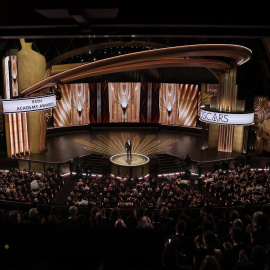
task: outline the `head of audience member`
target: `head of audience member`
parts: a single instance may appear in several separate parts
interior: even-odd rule
[[[142,218],[142,220],[144,224],[142,226],[143,229],[154,229],[154,228],[149,217],[147,216],[146,216]]]
[[[119,207],[114,207],[111,211],[109,218],[109,220],[112,224],[116,224],[115,223],[117,220],[122,218],[121,215],[121,211]]]
[[[243,229],[243,221],[240,219],[238,218],[234,220],[233,223],[233,227],[238,227],[242,229]]]
[[[200,270],[220,270],[221,268],[219,261],[214,257],[216,256],[207,255],[203,260],[200,267]]]
[[[266,262],[266,251],[264,247],[259,245],[256,245],[251,251],[250,260],[253,265],[254,265],[254,269],[264,269],[264,266]]]
[[[215,233],[216,231],[216,226],[215,221],[212,215],[206,215],[204,218],[204,219],[202,223],[202,228],[203,232],[206,231],[211,231]]]
[[[238,244],[242,243],[244,236],[244,234],[243,229],[237,226],[236,226],[232,228],[231,234],[231,238],[234,243],[234,244]]]
[[[165,206],[163,206],[160,210],[160,217],[163,219],[165,219],[169,217],[169,208]]]
[[[138,220],[137,227],[139,229],[153,229],[153,226],[149,217],[148,216],[144,216],[142,217]]]
[[[100,208],[97,206],[93,206],[95,207],[91,208],[90,215],[90,222],[91,226],[97,225],[96,224],[95,217],[97,212],[100,212]]]
[[[254,213],[252,217],[252,225],[256,227],[258,227],[259,223],[258,225],[260,217],[264,214],[263,213],[262,211],[258,211],[254,212]]]
[[[138,222],[142,217],[146,216],[145,215],[145,208],[143,206],[139,206],[137,210],[136,211],[136,216]]]
[[[239,218],[239,212],[236,210],[232,210],[230,213],[230,222],[232,223],[234,220]]]
[[[264,204],[261,209],[262,213],[266,215],[269,220],[270,216],[270,204]]]
[[[31,208],[29,211],[29,222],[32,224],[41,224],[41,218],[37,208]]]
[[[74,206],[70,206],[68,212],[69,210],[69,220],[77,220],[78,216],[77,218],[78,210],[77,206],[73,205]]]
[[[215,248],[216,242],[217,244],[217,239],[215,234],[211,231],[205,231],[203,234],[203,240],[204,248],[210,251],[211,252],[213,252]]]
[[[264,229],[268,227],[268,219],[266,215],[265,214],[261,214],[257,216],[256,225],[257,229],[260,230]]]
[[[50,210],[49,216],[50,215],[52,215],[57,217],[61,217],[62,214],[61,213],[60,209],[58,207],[54,206],[52,206]]]
[[[186,229],[186,222],[183,220],[178,220],[176,224],[176,234],[183,235],[185,233]]]
[[[121,219],[117,219],[115,223],[115,228],[119,229],[123,229],[127,228],[125,223],[123,219],[119,218]]]
[[[21,216],[19,212],[20,211],[14,210],[13,210],[9,212],[8,215],[8,220],[9,224],[20,224],[22,220],[21,221]]]

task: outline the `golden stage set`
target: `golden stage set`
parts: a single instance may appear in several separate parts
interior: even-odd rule
[[[117,123],[124,128],[126,123],[139,123],[164,125],[173,128],[183,127],[187,130],[200,130],[200,141],[199,150],[204,149],[216,152],[214,160],[229,153],[230,158],[245,151],[247,146],[247,127],[253,124],[253,112],[245,112],[245,100],[237,100],[237,93],[238,87],[236,83],[237,67],[246,63],[251,58],[251,51],[246,47],[228,44],[211,44],[182,46],[156,49],[123,55],[88,63],[81,63],[69,65],[55,65],[54,61],[46,62],[45,57],[34,51],[31,43],[26,43],[22,38],[21,42],[22,50],[10,50],[3,59],[5,87],[3,105],[5,123],[8,158],[16,158],[28,160],[45,157],[49,149],[48,124],[51,129],[56,129],[59,135],[67,126],[72,133],[72,127],[100,125],[111,123]],[[182,67],[186,68],[193,67],[207,70],[216,78],[217,84],[210,84],[204,81],[192,84],[182,83],[172,83],[112,82],[82,83],[83,79],[94,76],[110,74],[124,71],[145,69],[155,67]],[[5,104],[18,98],[38,103],[44,103],[45,98],[51,98],[51,94],[58,98],[54,101],[43,105],[39,111],[27,110],[21,112],[5,111]],[[201,155],[193,158],[198,161],[207,160]],[[262,151],[262,145],[257,142],[256,151]],[[98,144],[92,144],[90,149],[93,153]],[[123,151],[113,153],[117,155],[123,153]],[[66,162],[69,158],[64,158],[61,162]],[[48,155],[44,161],[49,162]],[[72,158],[78,155],[75,151]],[[51,155],[51,163],[55,159]],[[82,143],[77,137],[76,142]],[[186,155],[191,152],[183,151]],[[139,155],[143,153],[133,152]],[[90,46],[84,49],[89,50]]]
[[[149,175],[149,164],[148,164],[150,160],[147,156],[141,154],[133,153],[132,154],[132,158],[128,158],[126,153],[120,153],[122,154],[113,155],[110,159],[111,163],[112,161],[111,173],[114,175],[122,177],[126,177],[128,176],[132,178],[137,177],[143,177]]]

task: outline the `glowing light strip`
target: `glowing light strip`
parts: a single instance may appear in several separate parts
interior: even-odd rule
[[[12,113],[31,112],[36,111],[47,110],[53,108],[57,106],[56,101],[56,96],[54,95],[47,95],[43,96],[33,97],[26,98],[3,100],[3,113]]]
[[[10,99],[10,87],[9,72],[9,58],[10,60],[9,56],[6,56],[5,59],[5,84],[6,86],[5,91],[5,95],[7,99]]]
[[[238,113],[220,112],[210,111],[204,110],[201,108],[200,116],[199,120],[208,123],[212,124],[236,126],[244,126],[253,125],[254,123],[254,113],[242,113],[236,114]]]

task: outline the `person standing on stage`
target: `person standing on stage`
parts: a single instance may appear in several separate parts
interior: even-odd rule
[[[131,153],[132,149],[132,145],[130,139],[128,139],[125,145],[125,146],[127,153],[127,158],[130,158],[128,157],[132,158]]]

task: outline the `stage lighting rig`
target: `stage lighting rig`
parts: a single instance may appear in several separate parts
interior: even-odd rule
[[[58,88],[57,88],[55,93],[56,95],[56,100],[61,100],[62,95],[61,92],[61,90],[60,92]]]
[[[61,100],[62,95],[60,90],[59,85],[61,85],[64,83],[59,80],[53,80],[55,81],[51,81],[56,84],[55,92],[56,98],[56,100]]]

